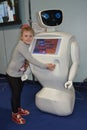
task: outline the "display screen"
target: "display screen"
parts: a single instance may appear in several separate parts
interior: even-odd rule
[[[33,51],[33,53],[38,54],[58,54],[59,48],[61,41],[60,37],[59,39],[36,39],[35,44]]]
[[[0,25],[5,25],[16,24],[20,24],[21,22],[19,16],[19,4],[18,6],[19,2],[18,1],[20,0],[0,0]]]

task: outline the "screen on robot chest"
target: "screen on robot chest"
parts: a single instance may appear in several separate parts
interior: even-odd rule
[[[33,52],[35,54],[58,54],[59,49],[61,41],[61,38],[57,39],[59,38],[55,39],[36,39],[35,42]]]

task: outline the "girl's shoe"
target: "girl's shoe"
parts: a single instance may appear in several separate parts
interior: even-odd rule
[[[13,121],[18,124],[25,124],[26,122],[27,121],[23,118],[22,117],[19,113],[12,113],[12,121]]]
[[[29,115],[31,113],[29,111],[22,108],[18,108],[18,113],[21,115]]]

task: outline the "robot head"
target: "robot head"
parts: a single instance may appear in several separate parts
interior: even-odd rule
[[[39,24],[40,26],[45,28],[58,26],[59,25],[62,23],[63,15],[61,10],[42,10],[44,11],[40,11],[37,13],[38,17],[37,16]]]

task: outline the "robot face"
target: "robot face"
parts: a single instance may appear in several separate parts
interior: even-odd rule
[[[44,25],[49,26],[56,26],[62,23],[63,16],[62,15],[62,11],[60,10],[44,10],[46,11],[41,11],[41,15],[40,13],[41,17],[41,19]]]

